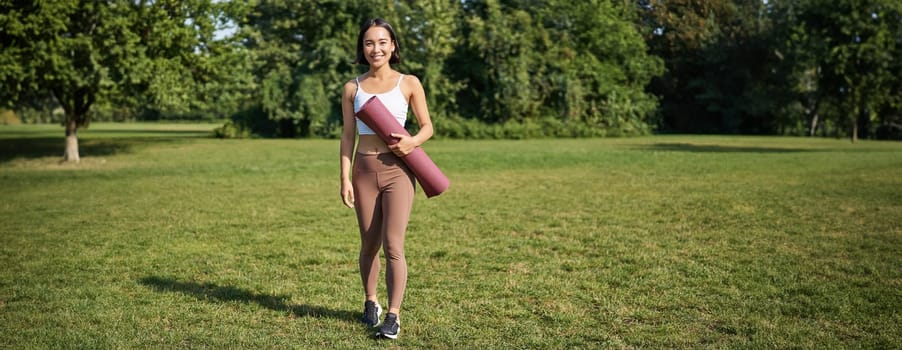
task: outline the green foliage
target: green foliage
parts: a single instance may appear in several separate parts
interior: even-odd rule
[[[643,91],[644,84],[661,70],[660,61],[647,55],[641,38],[625,16],[629,13],[603,0],[582,5],[551,3],[537,11],[529,4],[502,4],[496,1],[462,3],[437,1],[393,2],[388,6],[383,2],[263,2],[254,4],[242,23],[240,35],[245,38],[245,46],[257,56],[256,75],[261,87],[259,102],[266,115],[257,117],[276,121],[281,127],[275,135],[336,137],[340,129],[340,93],[342,85],[366,68],[350,65],[355,56],[358,25],[375,13],[393,23],[402,50],[402,62],[396,69],[419,76],[427,92],[427,101],[436,126],[446,124],[455,130],[436,129],[438,136],[495,137],[526,137],[534,135],[588,134],[581,131],[527,131],[526,125],[542,125],[547,118],[557,119],[561,129],[598,128],[592,134],[640,134],[650,132],[649,121],[657,101]],[[474,127],[454,126],[460,123],[498,130],[490,132],[476,132]]]
[[[879,112],[883,112],[884,116],[898,113],[902,94],[896,77],[902,74],[902,66],[895,62],[902,50],[899,39],[902,34],[902,5],[894,1],[873,0],[869,1],[803,1],[795,6],[780,7],[781,15],[792,16],[797,23],[787,44],[813,51],[814,60],[801,60],[799,70],[815,70],[819,72],[816,87],[820,98],[830,101],[819,106],[825,109],[821,112],[845,128],[853,139],[858,138],[859,126],[865,126],[864,134],[873,133],[880,122]]]
[[[199,116],[203,118],[220,119],[226,115],[217,114],[217,110],[237,110],[248,102],[242,91],[254,88],[245,51],[227,42],[213,40],[213,33],[225,16],[224,5],[205,0],[139,2],[112,0],[96,1],[4,2],[0,7],[4,30],[0,37],[4,47],[0,55],[0,81],[4,103],[11,107],[27,108],[30,104],[60,105],[66,113],[65,123],[74,122],[78,126],[85,126],[91,117],[92,106],[101,105],[103,120],[129,120],[143,115],[168,116]],[[50,96],[54,103],[47,104],[45,96]]]
[[[245,9],[246,13],[241,18],[238,36],[247,50],[254,55],[253,71],[260,86],[259,96],[255,97],[264,113],[252,117],[273,121],[279,125],[274,135],[281,136],[334,136],[339,133],[341,120],[339,104],[341,85],[357,73],[351,62],[355,56],[357,28],[364,17],[378,8],[375,1],[352,2],[340,1],[269,1],[255,3]],[[261,121],[255,124],[267,124]]]
[[[400,39],[404,49],[402,67],[418,76],[426,92],[427,103],[434,121],[461,115],[456,96],[467,86],[463,81],[453,78],[454,71],[460,69],[451,63],[453,58],[459,51],[464,41],[461,27],[463,11],[459,3],[440,0],[413,1],[407,6],[399,6],[400,29],[404,29]]]
[[[214,137],[219,138],[229,139],[236,138],[247,138],[251,136],[249,130],[241,126],[230,120],[225,122],[225,124],[214,129],[213,132]]]
[[[544,69],[541,54],[550,44],[542,26],[536,24],[528,12],[517,8],[503,8],[497,1],[491,0],[485,2],[484,15],[473,14],[468,17],[468,54],[483,62],[469,79],[474,84],[483,88],[473,91],[479,98],[479,109],[482,120],[490,122],[520,121],[541,115],[542,100],[539,89]]]
[[[21,124],[21,119],[13,110],[5,109],[0,109],[0,125],[14,125]]]
[[[650,90],[662,98],[662,130],[708,132],[846,135],[854,134],[860,125],[867,137],[873,137],[877,128],[892,129],[900,113],[899,64],[893,58],[901,55],[898,39],[902,34],[901,15],[899,1],[782,1],[732,0],[700,1],[686,0],[658,1],[639,1],[640,24],[653,53],[662,57],[666,63],[667,73],[650,85]]]
[[[395,68],[422,80],[438,137],[493,137],[639,135],[651,132],[709,132],[837,136],[860,132],[863,137],[893,137],[902,134],[902,72],[900,45],[902,5],[893,0],[841,1],[808,0],[764,2],[759,0],[523,1],[366,0],[358,1],[214,1],[210,0],[136,1],[119,0],[33,2],[8,0],[0,3],[0,99],[5,107],[36,116],[28,120],[56,120],[48,111],[62,107],[67,119],[83,126],[90,117],[99,120],[230,120],[254,135],[335,138],[341,129],[340,96],[342,85],[367,69],[354,63],[358,25],[371,17],[383,17],[395,26],[403,58]],[[225,27],[233,29],[227,37],[217,37]]]
[[[764,2],[753,0],[744,1],[722,0],[709,1],[676,0],[672,1],[641,1],[639,11],[642,28],[652,53],[663,57],[668,72],[650,85],[650,91],[663,98],[661,127],[663,131],[748,133],[774,133],[774,101],[780,98],[784,81],[772,71],[773,53],[768,49],[771,45],[766,17],[762,17]]]
[[[482,6],[470,9],[466,30],[468,46],[455,61],[469,67],[461,72],[471,88],[459,100],[464,104],[478,105],[479,109],[470,111],[479,121],[490,123],[528,122],[539,125],[542,118],[555,118],[566,128],[597,128],[592,134],[642,134],[650,131],[649,122],[657,104],[655,98],[643,92],[645,84],[662,69],[660,60],[647,55],[645,45],[631,23],[630,13],[605,1],[575,2],[552,2],[538,9],[527,3],[502,5],[495,1],[487,1]],[[548,134],[568,134],[551,130]]]

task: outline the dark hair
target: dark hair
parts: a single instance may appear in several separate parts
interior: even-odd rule
[[[375,18],[366,21],[362,24],[360,30],[357,41],[357,56],[354,63],[364,65],[369,65],[369,63],[364,56],[363,49],[363,39],[367,30],[373,27],[381,27],[387,30],[394,45],[394,49],[390,58],[389,63],[394,64],[400,63],[401,60],[400,55],[400,46],[395,33],[390,24],[381,18]]]

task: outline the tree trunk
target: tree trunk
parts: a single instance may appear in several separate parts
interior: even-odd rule
[[[66,124],[66,146],[64,155],[62,161],[65,162],[73,162],[77,163],[80,162],[80,159],[78,147],[77,130],[78,126],[75,118],[71,118]]]
[[[818,123],[818,114],[816,113],[812,116],[810,126],[810,136],[813,137],[816,135],[816,131]]]
[[[851,142],[856,143],[858,139],[858,123],[860,115],[862,111],[860,104],[861,99],[857,89],[853,89],[852,100],[853,101],[852,106],[852,114],[850,119],[852,128],[851,129]]]
[[[809,103],[809,107],[806,112],[810,119],[810,128],[809,135],[812,137],[816,136],[816,131],[818,126],[819,118],[819,113],[818,115],[820,98],[815,95],[815,97],[808,98],[807,100]]]

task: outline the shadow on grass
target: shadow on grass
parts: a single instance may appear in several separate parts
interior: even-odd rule
[[[813,149],[789,148],[767,147],[743,146],[707,145],[700,145],[685,143],[656,143],[648,146],[640,146],[641,149],[645,149],[665,151],[697,152],[704,153],[784,153],[809,152],[820,151]]]
[[[298,317],[332,318],[356,323],[358,315],[353,312],[342,310],[336,310],[304,304],[292,305],[285,303],[289,296],[280,296],[260,294],[244,289],[232,286],[220,286],[216,284],[180,281],[173,279],[154,276],[139,279],[140,284],[148,286],[159,292],[177,292],[193,296],[199,300],[208,301],[213,300],[223,302],[232,302],[255,303],[263,307],[276,311],[289,312]]]
[[[0,139],[0,163],[4,163],[16,158],[27,158],[58,157],[62,158],[65,148],[65,140],[62,136],[58,138],[24,138]],[[132,145],[127,142],[119,142],[111,140],[90,140],[86,141],[80,140],[79,145],[79,152],[81,156],[106,156],[118,153],[129,151]]]
[[[57,138],[18,138],[0,139],[0,164],[8,162],[16,158],[22,158],[31,159],[47,157],[59,157],[61,160],[65,150],[65,139],[61,137]],[[178,142],[181,138],[137,137],[133,138],[115,138],[79,139],[79,153],[81,157],[97,157],[132,152],[135,147],[149,144]]]
[[[95,135],[116,135],[133,136],[136,134],[144,134],[144,136],[177,137],[200,137],[198,138],[212,137],[212,130],[177,130],[155,129],[102,129],[100,130],[91,130],[80,133],[79,136],[84,135],[88,137]]]

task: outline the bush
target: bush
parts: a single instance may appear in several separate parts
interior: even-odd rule
[[[21,121],[14,111],[10,110],[0,110],[0,125],[14,125],[21,124]]]
[[[23,107],[16,110],[16,113],[20,119],[21,123],[27,124],[62,123],[65,118],[64,111],[60,108],[43,107],[41,108]]]
[[[585,137],[626,136],[647,135],[650,131],[648,127],[637,126],[630,123],[623,123],[618,128],[593,126],[583,121],[565,121],[555,118],[549,117],[538,119],[529,119],[522,121],[508,121],[502,124],[488,124],[477,120],[458,117],[452,117],[435,121],[436,127],[435,136],[464,139],[526,139],[564,137]]]
[[[250,131],[243,127],[230,120],[225,122],[223,126],[214,129],[213,133],[216,138],[223,138],[227,139],[236,138],[247,138],[251,136]]]

